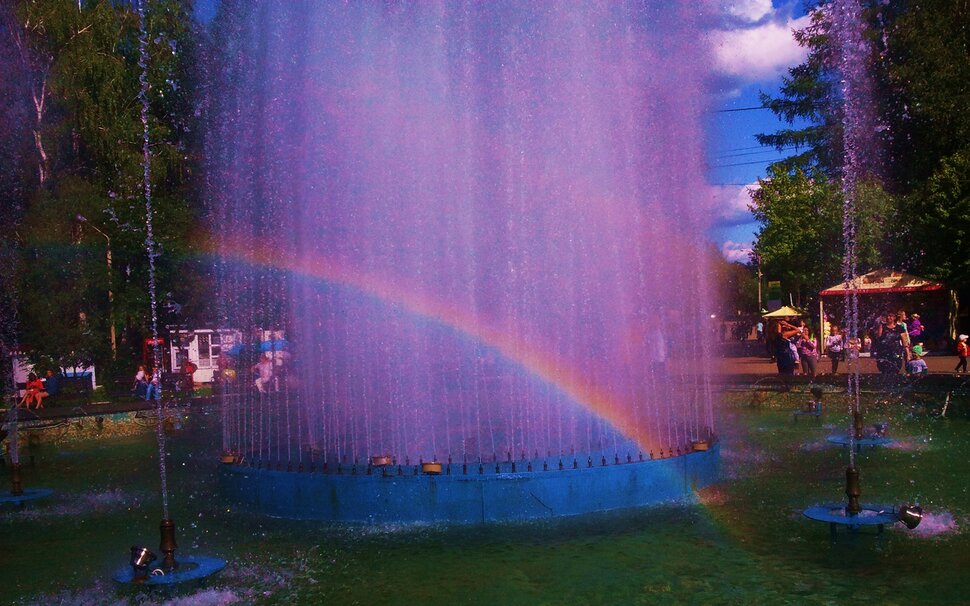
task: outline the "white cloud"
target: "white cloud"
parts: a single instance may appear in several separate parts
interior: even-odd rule
[[[773,79],[785,74],[787,69],[804,61],[808,50],[797,45],[792,34],[793,30],[800,29],[808,25],[810,17],[806,15],[797,19],[788,18],[783,21],[769,20],[757,26],[731,30],[717,30],[710,34],[717,69],[726,75],[741,79],[747,82],[755,82]]]
[[[735,186],[711,186],[711,211],[714,215],[718,223],[736,224],[753,221],[753,217],[748,207],[751,202],[751,192],[759,189],[758,181],[747,185]]]
[[[735,262],[746,263],[750,261],[750,254],[754,245],[751,242],[745,243],[728,240],[722,244],[721,251],[725,259],[731,262]]]
[[[725,3],[724,10],[729,14],[751,23],[757,22],[772,13],[773,9],[771,0],[733,0]]]

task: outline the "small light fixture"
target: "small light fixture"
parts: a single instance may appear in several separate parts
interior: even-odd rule
[[[421,464],[421,470],[424,474],[431,475],[437,475],[441,474],[442,470],[442,464],[436,461],[432,461],[430,462],[425,462]]]
[[[910,530],[914,529],[921,523],[923,516],[923,511],[921,507],[917,505],[909,505],[903,504],[897,510],[897,518]]]

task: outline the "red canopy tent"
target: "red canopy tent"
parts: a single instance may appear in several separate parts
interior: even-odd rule
[[[953,339],[956,335],[957,298],[955,293],[943,284],[898,271],[887,269],[878,269],[821,291],[819,302],[820,324],[825,335],[826,333],[824,305],[827,297],[830,304],[837,302],[832,298],[843,297],[854,290],[857,294],[862,317],[860,321],[865,321],[867,312],[881,313],[885,311],[903,309],[909,313],[919,313],[923,318],[923,324],[934,327],[929,335]]]

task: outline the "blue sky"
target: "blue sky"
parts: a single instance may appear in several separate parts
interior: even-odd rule
[[[795,44],[791,31],[806,26],[808,18],[800,0],[721,0],[722,24],[711,35],[716,59],[715,67],[720,97],[708,125],[708,180],[720,211],[710,234],[728,259],[745,262],[758,227],[746,206],[749,199],[747,191],[765,172],[767,164],[788,154],[757,146],[756,134],[773,132],[786,125],[767,110],[742,110],[760,106],[759,92],[776,95],[789,68],[802,62],[806,51]]]
[[[760,105],[759,92],[776,95],[788,68],[802,62],[806,52],[795,44],[790,32],[807,24],[803,0],[697,0],[712,6],[718,17],[708,38],[715,56],[714,75],[718,96],[716,108],[708,123],[708,180],[717,213],[710,235],[727,259],[745,261],[758,227],[747,208],[748,188],[764,175],[768,163],[785,155],[759,146],[754,135],[773,132],[784,126],[768,110],[742,110]],[[200,21],[207,22],[214,14],[219,0],[196,0],[195,9]]]

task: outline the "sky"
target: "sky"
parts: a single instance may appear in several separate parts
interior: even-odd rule
[[[708,142],[708,170],[706,176],[715,208],[720,209],[709,234],[727,260],[746,262],[759,227],[747,207],[750,200],[749,190],[757,187],[758,178],[765,176],[767,164],[787,155],[758,145],[755,134],[774,132],[786,126],[768,110],[754,109],[761,105],[759,92],[776,96],[788,69],[804,61],[806,51],[795,43],[791,32],[808,24],[803,0],[709,0],[718,3],[721,15],[720,21],[708,36],[715,59],[713,67],[716,96],[716,108],[707,124]],[[205,23],[214,15],[219,0],[197,0],[195,6],[197,17]]]
[[[776,95],[789,68],[798,65],[805,59],[806,50],[795,43],[792,31],[807,26],[808,20],[800,0],[723,0],[721,4],[724,15],[723,28],[712,32],[710,38],[715,54],[719,97],[716,110],[708,123],[708,180],[717,203],[713,207],[721,209],[710,234],[728,260],[746,262],[758,227],[747,207],[750,200],[749,190],[757,188],[757,178],[765,176],[767,163],[788,155],[758,145],[755,134],[771,133],[788,126],[767,109],[747,110],[761,106],[759,92]]]

